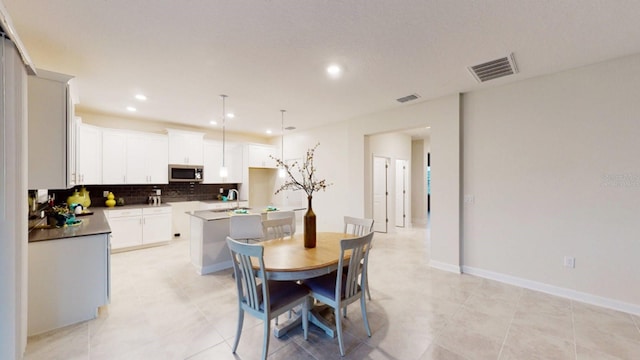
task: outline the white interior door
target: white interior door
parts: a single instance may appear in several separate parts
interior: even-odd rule
[[[385,157],[380,157],[374,156],[373,163],[373,209],[374,231],[386,233],[388,220],[387,211],[387,198],[388,194],[387,187],[387,175],[389,159]]]
[[[408,163],[407,160],[396,160],[395,175],[395,227],[406,227],[407,200],[407,196],[406,192],[407,186],[407,167]]]

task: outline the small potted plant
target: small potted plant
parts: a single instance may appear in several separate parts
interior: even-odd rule
[[[72,216],[66,204],[61,204],[63,205],[59,205],[51,207],[45,212],[47,216],[49,225],[58,227],[62,227],[66,224],[68,219]]]

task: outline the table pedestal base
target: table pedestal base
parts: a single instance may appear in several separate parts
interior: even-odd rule
[[[309,314],[309,322],[323,330],[326,334],[332,338],[336,337],[334,310],[330,307],[325,305],[314,306],[313,307]],[[301,326],[302,321],[301,310],[296,310],[291,318],[284,322],[274,327],[274,335],[277,339],[284,335],[290,330],[298,326]]]

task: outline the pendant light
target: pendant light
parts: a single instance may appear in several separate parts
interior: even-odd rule
[[[279,169],[278,170],[278,176],[281,178],[285,178],[286,174],[286,171],[284,165],[284,114],[287,110],[280,110],[281,112],[281,158],[280,158],[283,163]]]
[[[226,143],[225,124],[226,116],[225,101],[227,97],[227,95],[219,95],[222,99],[222,140],[223,138],[222,145],[222,165],[220,169],[220,177],[225,180],[228,176],[228,170],[226,166],[225,165],[225,149]]]

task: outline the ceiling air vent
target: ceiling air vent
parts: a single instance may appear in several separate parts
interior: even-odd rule
[[[477,81],[481,83],[494,79],[515,74],[518,72],[513,53],[505,57],[480,64],[468,67],[468,69]]]
[[[415,94],[413,94],[396,99],[398,102],[403,103],[415,100],[419,98],[420,97],[419,95],[414,93]]]

